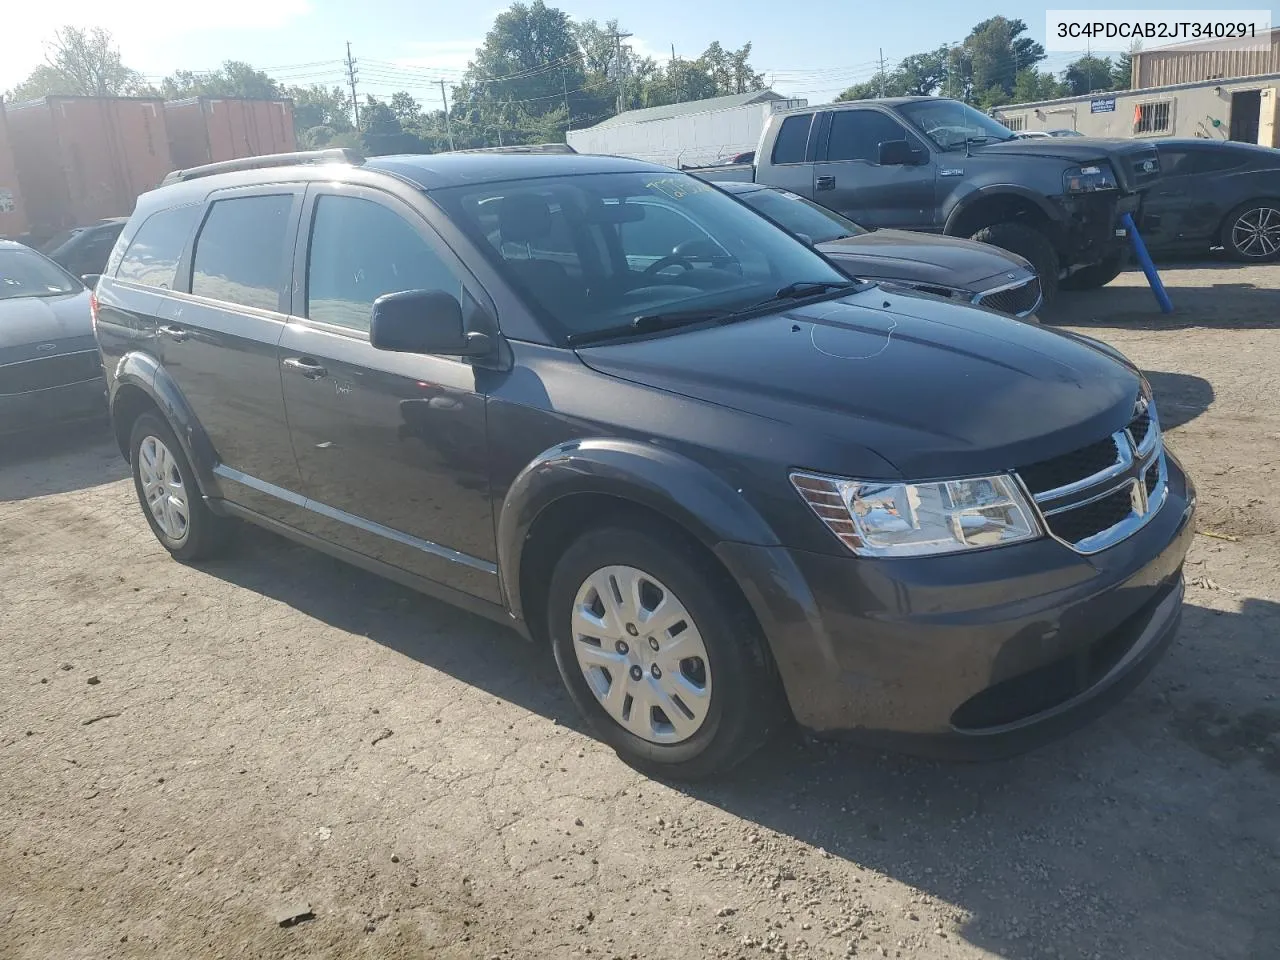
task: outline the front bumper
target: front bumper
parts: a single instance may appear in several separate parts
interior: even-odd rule
[[[822,735],[848,735],[915,753],[977,759],[1018,752],[1088,722],[1138,683],[1173,639],[1181,614],[1183,562],[1193,536],[1194,491],[1176,459],[1169,455],[1169,498],[1144,529],[1101,553],[1086,557],[1051,539],[964,555],[898,560],[878,560],[724,543],[718,552],[744,590],[768,638],[792,711],[800,725]]]
[[[1058,243],[1060,260],[1064,268],[1071,269],[1098,263],[1118,254],[1123,256],[1127,251],[1127,239],[1120,218],[1126,213],[1132,214],[1136,222],[1141,223],[1142,194],[1120,194],[1114,191],[1103,191],[1097,193],[1055,198],[1063,213],[1060,239]]]

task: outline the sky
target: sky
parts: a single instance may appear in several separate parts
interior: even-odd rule
[[[406,88],[427,106],[439,106],[438,79],[456,83],[497,13],[507,6],[495,0],[467,3],[436,0],[222,0],[212,4],[177,4],[166,0],[7,0],[0,65],[0,91],[15,85],[43,60],[45,43],[59,25],[104,26],[113,32],[125,63],[156,81],[177,69],[210,70],[229,59],[247,61],[289,84],[345,83],[346,43],[359,64],[359,93],[384,96]],[[873,77],[882,55],[889,68],[906,55],[961,41],[975,23],[997,14],[1026,20],[1032,36],[1044,43],[1045,6],[1019,0],[998,5],[979,0],[916,0],[906,3],[829,0],[647,0],[640,4],[589,0],[548,1],[577,19],[619,20],[634,50],[664,62],[672,55],[694,57],[715,39],[728,49],[752,42],[752,62],[780,93],[823,103],[851,84]],[[1212,4],[1166,0],[1158,5],[1126,0],[1126,9],[1204,9]],[[1058,8],[1113,10],[1117,4],[1079,0],[1054,4]],[[1040,67],[1059,72],[1076,54],[1054,52]]]

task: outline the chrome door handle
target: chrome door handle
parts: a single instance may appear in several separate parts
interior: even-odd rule
[[[282,367],[312,380],[324,378],[327,374],[326,368],[317,362],[308,358],[291,357],[282,360]]]
[[[182,342],[188,339],[190,335],[189,332],[180,326],[174,325],[163,325],[159,327],[159,332],[163,335],[177,342]]]

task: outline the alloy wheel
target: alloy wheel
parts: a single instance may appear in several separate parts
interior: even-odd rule
[[[598,569],[583,581],[575,598],[572,618],[573,646],[579,667],[596,699],[614,721],[641,739],[658,744],[680,743],[696,734],[706,719],[711,702],[712,680],[706,646],[689,611],[665,585],[643,571],[629,566],[609,566]]]
[[[139,474],[145,500],[153,518],[166,537],[176,545],[184,543],[190,530],[190,517],[187,493],[176,459],[166,445],[158,437],[147,435],[139,446]]]
[[[1252,258],[1264,258],[1274,256],[1280,249],[1280,210],[1267,206],[1259,206],[1246,211],[1238,217],[1232,227],[1232,244],[1241,255]]]

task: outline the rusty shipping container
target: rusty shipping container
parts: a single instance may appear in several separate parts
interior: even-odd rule
[[[8,111],[9,130],[32,233],[39,236],[109,217],[130,215],[138,195],[155,187],[172,168],[163,104],[161,98],[87,97],[56,96],[11,106]]]
[[[28,228],[23,201],[19,187],[16,168],[7,126],[5,104],[0,100],[0,238],[16,239],[26,234]]]
[[[173,164],[179,169],[238,158],[293,151],[297,149],[291,100],[265,100],[198,97],[166,102],[165,109]]]

